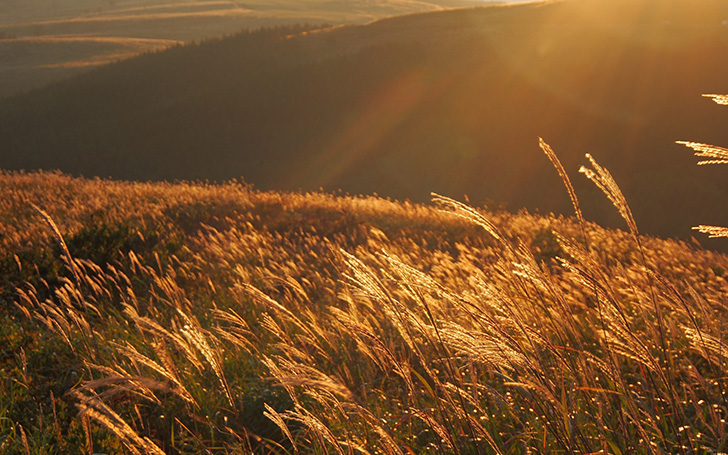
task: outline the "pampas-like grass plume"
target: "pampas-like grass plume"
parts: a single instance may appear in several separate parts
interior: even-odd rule
[[[80,279],[76,267],[61,233],[55,222],[49,214],[30,201],[29,204],[44,220],[49,227],[50,227],[57,242],[66,259],[68,266],[73,275],[76,285],[80,287]]]
[[[728,237],[728,228],[724,227],[716,226],[700,225],[692,228],[694,230],[696,230],[704,234],[708,234],[710,238],[719,238]]]
[[[590,162],[593,168],[593,170],[581,165],[579,172],[584,174],[588,178],[594,182],[600,190],[602,190],[618,211],[627,224],[633,235],[638,236],[638,230],[631,211],[623,194],[608,170],[600,166],[590,154],[585,154],[586,157]]]
[[[86,395],[79,393],[74,394],[82,401],[77,405],[80,411],[82,416],[86,416],[94,420],[117,436],[131,453],[138,455],[142,453],[157,455],[164,455],[164,452],[153,442],[147,437],[141,437],[113,410],[95,395]]]
[[[722,105],[728,105],[728,95],[722,94],[704,94],[701,96],[705,97],[710,98],[716,103]]]
[[[728,164],[728,149],[707,144],[695,142],[683,141],[676,141],[677,144],[680,144],[692,149],[695,151],[694,156],[698,157],[710,158],[707,160],[703,160],[696,163],[699,165]]]
[[[686,141],[677,141],[677,143],[692,149],[696,152],[693,154],[697,157],[708,158],[697,163],[699,165],[728,164],[728,149],[708,144]],[[709,235],[709,238],[717,238],[728,237],[728,228],[715,226],[700,225],[692,228],[692,229]],[[728,105],[728,95],[712,94],[703,94],[702,96],[710,98],[716,103],[722,105]]]
[[[557,171],[565,186],[575,211],[576,217],[583,227],[584,221],[577,197],[568,175],[562,165],[556,154],[550,146],[543,139],[539,137],[539,145],[551,162]]]

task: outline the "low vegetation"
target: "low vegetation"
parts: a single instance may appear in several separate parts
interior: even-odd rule
[[[540,144],[559,171],[577,214],[574,219],[476,208],[437,194],[429,205],[344,195],[261,192],[235,181],[220,185],[196,183],[150,184],[73,178],[59,173],[1,173],[1,228],[0,387],[0,453],[325,453],[329,454],[718,453],[728,448],[726,386],[728,347],[725,340],[728,257],[687,243],[641,236],[622,194],[609,173],[594,161],[582,172],[603,189],[627,224],[628,231],[608,230],[584,220],[571,182],[549,146]]]

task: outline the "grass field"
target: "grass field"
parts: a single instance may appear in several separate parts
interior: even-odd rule
[[[728,257],[687,243],[640,236],[621,193],[606,171],[593,162],[584,173],[603,186],[630,230],[607,230],[576,217],[537,216],[478,209],[439,195],[428,205],[343,195],[259,192],[243,184],[152,184],[76,179],[56,173],[0,173],[3,197],[0,210],[2,302],[0,313],[0,453],[382,453],[386,454],[439,453],[720,453],[727,449],[726,404]],[[577,214],[581,209],[570,189]]]

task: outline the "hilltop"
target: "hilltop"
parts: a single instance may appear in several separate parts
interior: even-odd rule
[[[538,148],[537,137],[543,137],[557,150],[585,203],[587,218],[612,226],[622,226],[601,196],[576,174],[586,152],[610,169],[629,201],[642,230],[656,235],[690,237],[693,224],[728,224],[728,212],[719,209],[728,196],[726,170],[697,168],[689,151],[673,143],[681,139],[728,145],[728,111],[699,96],[703,93],[728,93],[728,63],[719,57],[728,51],[728,5],[721,1],[631,1],[569,0],[557,2],[464,9],[403,16],[362,25],[326,28],[286,26],[170,49],[114,64],[22,96],[0,100],[1,167],[8,169],[59,169],[70,174],[134,180],[226,180],[239,177],[263,190],[341,190],[354,194],[376,194],[419,202],[427,200],[431,191],[453,195],[467,194],[476,205],[489,200],[515,211],[523,207],[543,212],[572,213],[556,176]]]

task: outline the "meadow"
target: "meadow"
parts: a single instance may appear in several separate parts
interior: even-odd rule
[[[428,205],[344,194],[263,192],[242,183],[140,183],[72,177],[58,173],[0,173],[0,277],[2,284],[0,319],[0,453],[414,454],[627,453],[718,453],[727,450],[726,404],[728,257],[691,243],[641,236],[620,190],[607,171],[593,161],[582,172],[605,191],[628,230],[609,230],[584,220],[570,180],[547,144],[540,143],[567,186],[562,196],[573,203],[575,216],[536,215],[476,207],[436,194]]]

